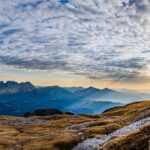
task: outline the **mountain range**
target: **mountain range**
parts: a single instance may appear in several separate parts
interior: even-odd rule
[[[0,84],[0,115],[7,115],[22,116],[23,114],[27,112],[31,112],[36,109],[45,108],[53,108],[58,109],[62,111],[65,111],[80,114],[93,114],[100,113],[110,108],[122,105],[126,102],[130,101],[141,100],[150,98],[150,95],[146,94],[123,92],[118,91],[107,88],[103,89],[99,89],[92,87],[85,88],[81,87],[61,87],[57,86],[39,87],[34,86],[33,84],[29,82],[25,82],[19,83],[13,81],[9,81],[5,82],[1,81]]]

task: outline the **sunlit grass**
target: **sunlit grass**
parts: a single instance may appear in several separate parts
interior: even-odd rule
[[[140,119],[145,116],[142,113],[147,111],[150,107],[150,101],[140,102],[131,104],[126,106],[116,108],[109,111],[103,114],[95,115],[81,115],[76,117],[64,114],[65,115],[60,115],[41,117],[34,117],[24,118],[4,116],[0,116],[0,121],[9,121],[26,119],[41,119],[48,120],[47,122],[31,124],[29,125],[20,125],[0,124],[0,150],[7,150],[11,148],[15,149],[34,150],[70,150],[76,145],[80,142],[87,138],[99,136],[103,136],[112,132],[124,126],[129,124],[135,120],[140,115]],[[131,138],[129,135],[129,139],[134,140],[131,134]],[[120,138],[120,140],[116,142],[123,142]],[[117,150],[116,148],[111,150]],[[138,137],[140,135],[137,135],[137,139]],[[107,150],[107,146],[106,149]]]

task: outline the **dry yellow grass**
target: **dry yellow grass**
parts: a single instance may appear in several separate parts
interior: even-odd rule
[[[59,115],[43,117],[32,117],[26,118],[18,117],[0,116],[0,150],[7,150],[13,148],[16,150],[69,150],[73,148],[78,143],[87,138],[98,136],[103,136],[104,134],[108,134],[122,127],[135,121],[136,120],[144,118],[146,116],[150,116],[150,114],[146,113],[150,108],[150,101],[144,101],[113,109],[103,114],[97,115],[82,115],[78,116],[70,115]],[[41,123],[25,124],[13,124],[14,121],[17,122],[21,120],[42,120],[47,120]]]

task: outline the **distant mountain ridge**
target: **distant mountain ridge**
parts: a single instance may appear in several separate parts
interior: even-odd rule
[[[32,83],[28,82],[23,82],[19,83],[14,81],[8,81],[6,82],[0,81],[0,94],[13,94],[19,92],[23,92],[32,91],[36,89]]]
[[[74,93],[81,90],[86,89],[82,87],[62,87],[65,89],[73,93]]]
[[[71,87],[67,88],[57,86],[39,87],[35,86],[31,83],[29,82],[25,82],[19,83],[12,81],[8,81],[6,82],[0,82],[0,115],[14,115],[18,116],[22,115],[27,112],[31,112],[36,109],[43,108],[59,109],[61,111],[84,114],[91,114],[100,113],[110,108],[118,106],[123,105],[122,103],[128,102],[127,100],[131,101],[131,102],[136,100],[143,99],[143,96],[141,99],[141,95],[135,94],[130,94],[121,92],[107,88],[102,89],[98,89],[93,87],[86,88],[78,87]],[[150,98],[150,96],[146,94],[146,96]]]
[[[85,89],[83,89],[81,90],[76,92],[76,94],[77,94],[82,97],[83,95],[83,97],[85,96],[89,97],[87,96],[100,96],[110,93],[117,93],[117,91],[106,88],[102,89],[100,89],[93,87],[89,87]]]

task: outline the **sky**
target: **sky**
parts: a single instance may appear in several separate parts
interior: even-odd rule
[[[104,87],[123,89],[146,90],[150,90],[150,5],[150,0],[10,0],[0,0],[0,80],[14,80],[19,82],[24,81],[30,81],[36,85],[85,86],[83,87],[94,86],[100,88],[106,88]]]

